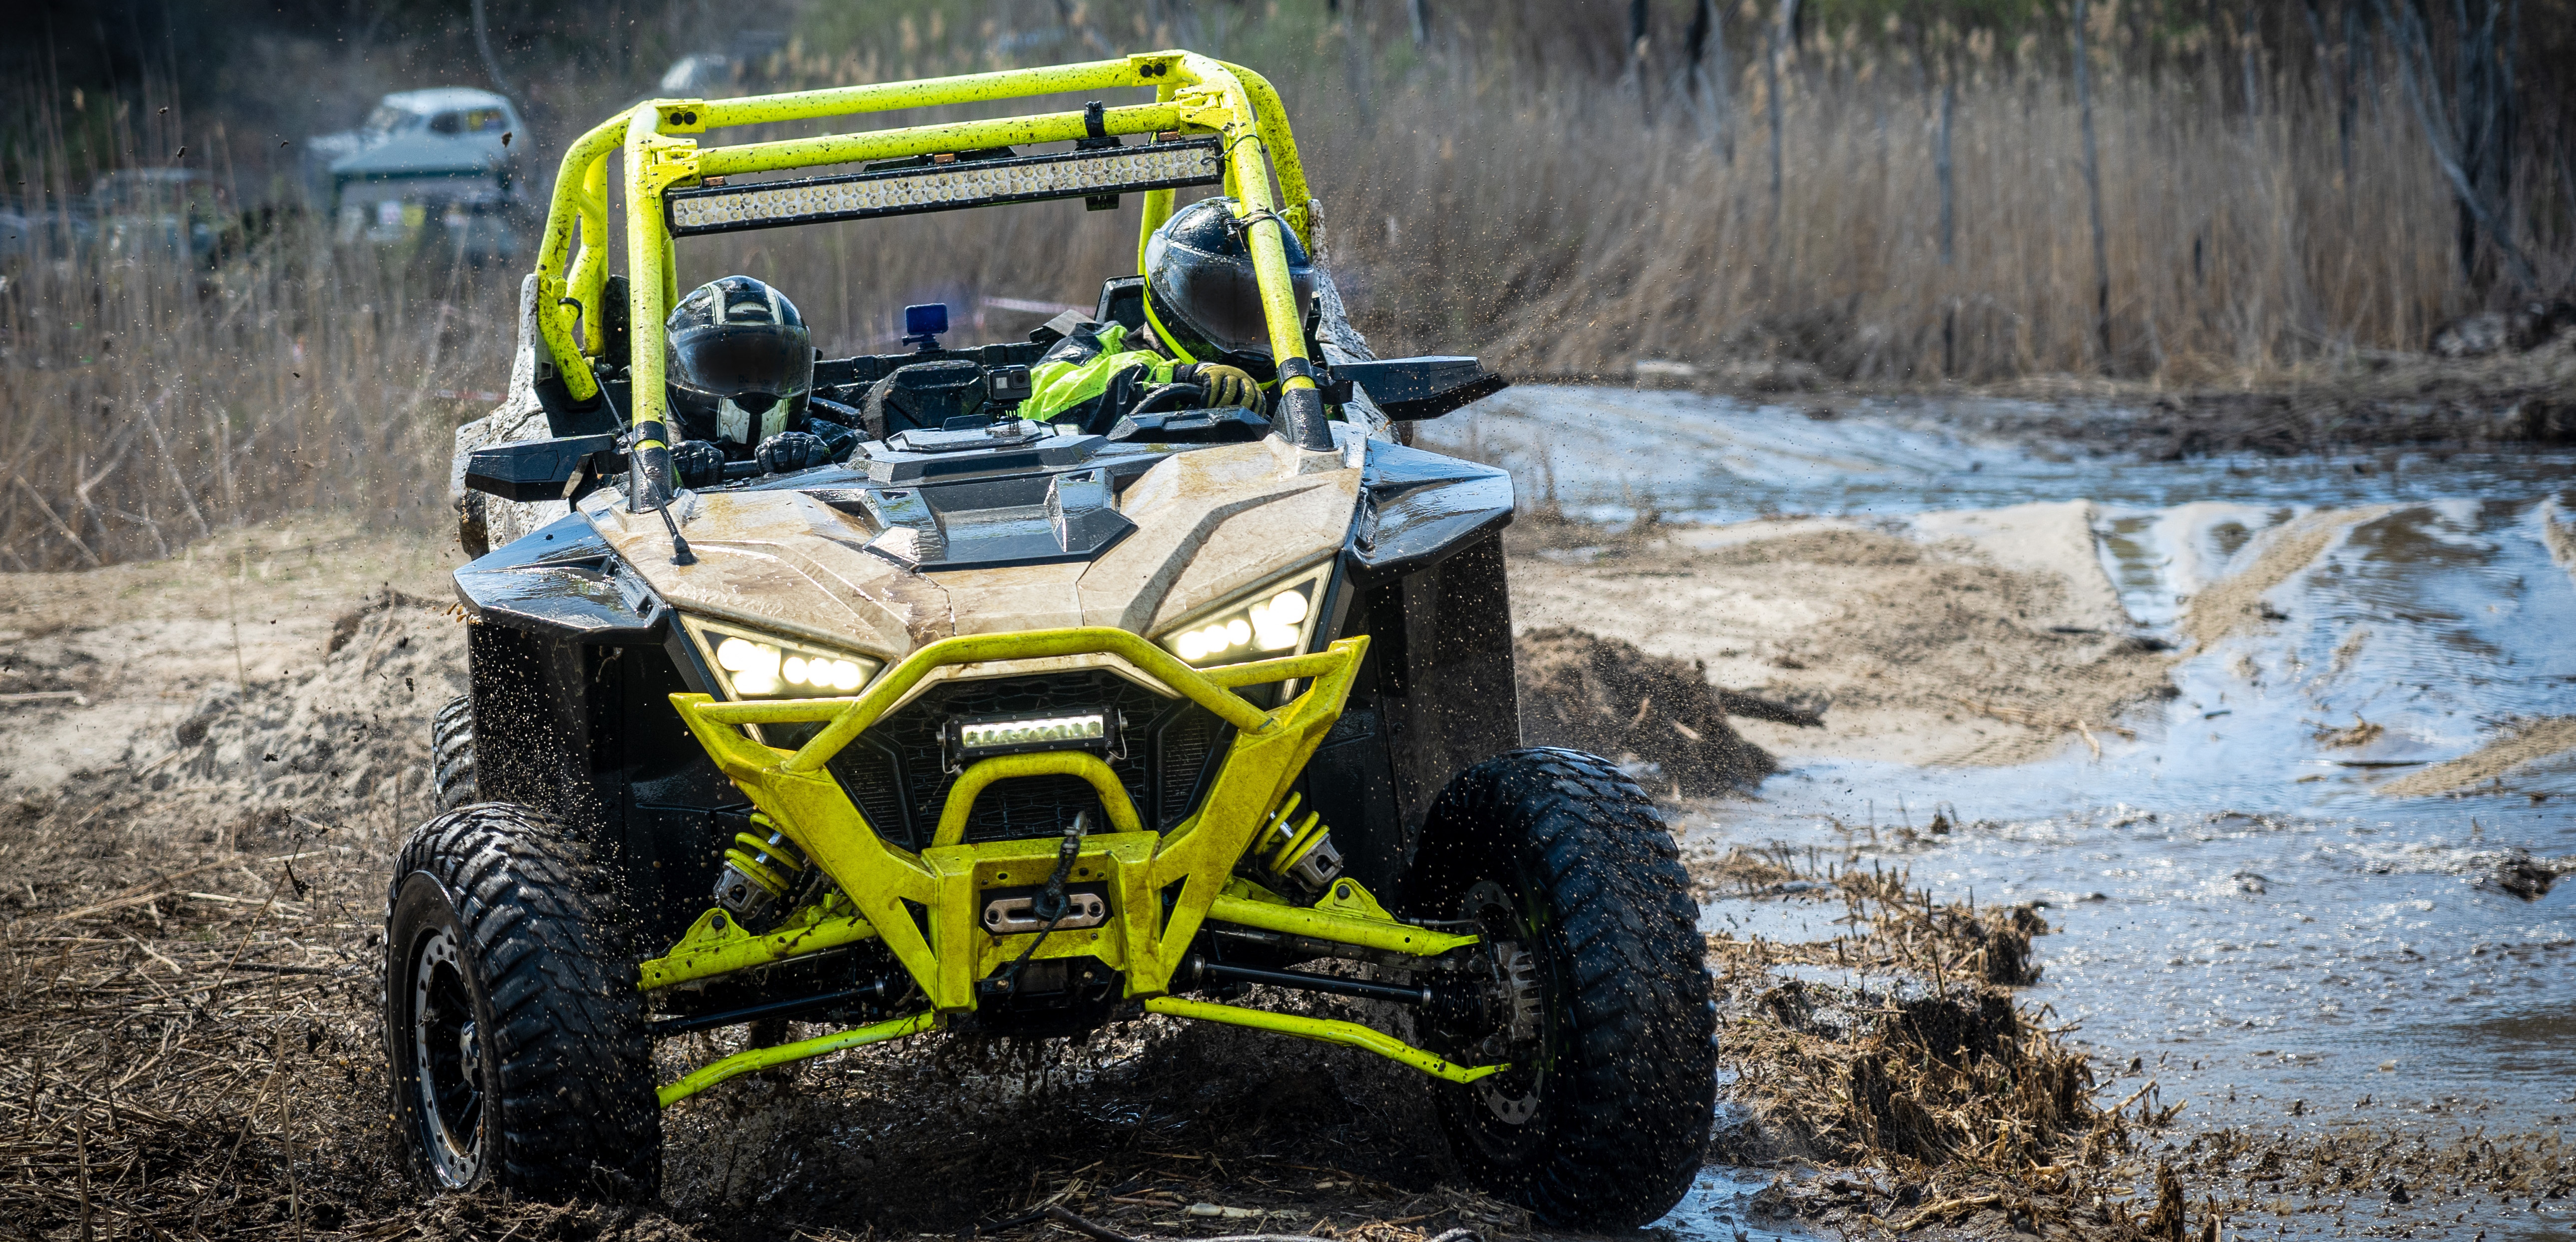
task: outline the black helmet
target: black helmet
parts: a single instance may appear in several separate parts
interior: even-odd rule
[[[795,306],[777,290],[756,279],[736,274],[702,285],[680,300],[666,320],[667,357],[666,384],[672,409],[692,438],[723,441],[749,448],[782,431],[800,428],[813,375],[814,351],[809,332]]]
[[[1145,247],[1146,309],[1159,335],[1190,361],[1271,361],[1271,341],[1245,233],[1247,228],[1275,228],[1283,241],[1300,321],[1313,294],[1314,278],[1308,255],[1292,230],[1268,217],[1247,225],[1235,219],[1233,198],[1219,197],[1202,200],[1178,211],[1151,235]]]

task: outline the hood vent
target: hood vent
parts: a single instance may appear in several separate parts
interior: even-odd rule
[[[952,483],[905,489],[869,489],[861,502],[882,531],[866,545],[868,551],[917,571],[940,571],[1091,560],[1134,530],[1135,524],[1114,508],[1114,493],[1105,469],[1078,472]]]

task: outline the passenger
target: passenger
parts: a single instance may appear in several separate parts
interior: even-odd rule
[[[1020,407],[1023,418],[1045,421],[1071,415],[1095,430],[1128,407],[1142,384],[1197,383],[1204,387],[1207,408],[1240,406],[1260,412],[1268,405],[1265,390],[1276,384],[1276,368],[1244,224],[1235,218],[1233,198],[1206,199],[1179,210],[1149,237],[1145,251],[1145,307],[1150,331],[1133,343],[1124,324],[1085,324],[1053,346],[1031,370],[1032,396]],[[1301,322],[1315,284],[1308,256],[1291,230],[1266,221],[1249,227],[1277,227],[1283,241]]]
[[[671,454],[681,486],[695,488],[721,483],[726,462],[757,461],[765,473],[786,473],[843,460],[861,440],[856,431],[828,417],[811,397],[815,352],[809,332],[793,303],[762,281],[736,274],[702,285],[682,299],[666,319],[666,387],[669,412],[682,441]]]

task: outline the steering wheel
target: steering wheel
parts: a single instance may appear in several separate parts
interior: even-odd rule
[[[1124,413],[1128,416],[1156,412],[1167,404],[1185,398],[1194,399],[1201,402],[1205,401],[1205,386],[1193,383],[1175,383],[1157,387],[1147,393]]]

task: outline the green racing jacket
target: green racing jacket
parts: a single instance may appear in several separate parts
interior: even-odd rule
[[[1020,405],[1019,417],[1044,423],[1072,413],[1087,417],[1096,402],[1132,369],[1142,368],[1128,383],[1169,384],[1177,379],[1188,382],[1190,365],[1177,363],[1154,347],[1158,343],[1150,332],[1143,334],[1142,348],[1126,348],[1130,330],[1123,324],[1086,322],[1054,345],[1031,370],[1031,396]],[[1265,390],[1274,390],[1276,381],[1262,385]]]

